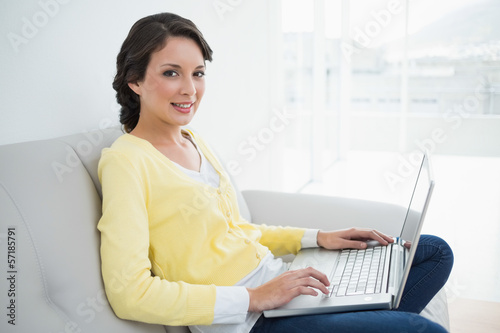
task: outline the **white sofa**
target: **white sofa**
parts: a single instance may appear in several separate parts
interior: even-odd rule
[[[186,327],[167,327],[123,320],[115,316],[106,299],[100,273],[99,244],[99,233],[96,228],[101,212],[100,185],[97,178],[97,166],[102,148],[109,146],[122,132],[117,128],[84,133],[53,139],[0,146],[0,266],[2,274],[0,280],[1,332],[34,332],[61,333],[82,332],[99,333],[118,332],[122,333],[187,332]],[[352,199],[258,191],[245,191],[238,194],[242,214],[254,223],[282,224],[329,229],[357,226],[375,227],[390,234],[398,234],[401,227],[401,207],[380,203]],[[444,291],[440,291],[422,314],[448,327],[448,311]]]

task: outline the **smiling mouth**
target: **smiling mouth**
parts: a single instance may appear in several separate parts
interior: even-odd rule
[[[194,103],[185,104],[171,103],[173,105],[183,109],[189,109]]]

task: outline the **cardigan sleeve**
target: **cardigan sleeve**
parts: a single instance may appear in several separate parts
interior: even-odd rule
[[[101,233],[101,248],[102,274],[108,299],[115,313],[120,318],[164,325],[207,325],[213,323],[216,295],[216,287],[212,285],[197,285],[185,283],[181,281],[167,281],[151,274],[151,262],[149,258],[149,228],[147,207],[148,195],[143,174],[134,167],[125,154],[105,149],[99,163],[99,178],[102,184],[103,200],[103,214],[97,227]]]
[[[267,247],[272,252],[274,256],[280,256],[288,254],[296,254],[302,248],[302,239],[307,229],[301,228],[277,226],[262,224],[254,224],[247,221],[240,217],[240,221],[236,224],[246,232],[251,234],[257,231],[260,233],[259,239],[259,243]]]
[[[280,256],[288,254],[296,254],[301,248],[301,241],[304,235],[306,229],[293,227],[271,226],[263,224],[256,227],[262,232],[262,236],[260,240],[260,243],[265,246],[276,256]]]

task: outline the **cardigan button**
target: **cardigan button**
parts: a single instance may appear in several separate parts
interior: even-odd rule
[[[231,212],[229,211],[226,212],[227,217],[230,217],[231,216]]]
[[[257,260],[258,259],[262,258],[261,257],[261,256],[258,252],[256,255]]]
[[[222,193],[219,187],[217,190],[218,195],[219,194],[220,195]]]
[[[250,240],[249,239],[245,239],[245,243],[248,244],[250,243]]]

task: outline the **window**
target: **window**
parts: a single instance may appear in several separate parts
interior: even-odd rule
[[[296,166],[283,175],[287,190],[296,190],[308,182],[321,179],[323,171],[351,150],[367,151],[374,150],[407,152],[418,147],[420,141],[432,136],[436,128],[442,129],[442,141],[433,146],[437,153],[461,155],[500,156],[500,146],[493,140],[500,129],[500,3],[493,0],[460,0],[452,2],[397,0],[368,1],[364,0],[282,0],[280,11],[282,25],[281,38],[283,95],[285,107],[298,116],[287,134],[285,164]],[[486,138],[480,143],[474,140],[480,137]]]

